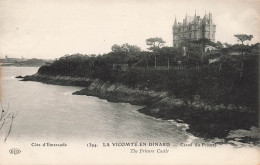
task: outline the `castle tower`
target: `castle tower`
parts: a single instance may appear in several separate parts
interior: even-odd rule
[[[198,40],[202,38],[206,38],[213,42],[215,42],[215,38],[216,26],[213,22],[212,14],[211,13],[207,14],[205,12],[204,18],[203,16],[202,20],[200,16],[197,16],[196,11],[193,17],[188,16],[186,12],[186,14],[185,20],[184,18],[182,22],[183,23],[177,22],[176,16],[175,19],[174,24],[172,30],[173,28],[173,45],[174,47],[178,47],[182,41],[187,40]]]
[[[175,19],[173,27],[173,45],[176,46],[177,46],[177,22],[176,17],[175,15]]]
[[[193,18],[193,22],[196,26],[198,24],[198,20],[196,15],[196,11],[195,10],[194,20]]]

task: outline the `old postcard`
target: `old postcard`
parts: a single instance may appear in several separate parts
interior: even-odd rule
[[[205,164],[223,165],[227,164],[256,165],[260,163],[259,150],[259,98],[260,0],[181,0],[33,0],[0,0],[0,97],[1,101],[0,120],[0,164],[144,164],[190,164],[194,165]]]

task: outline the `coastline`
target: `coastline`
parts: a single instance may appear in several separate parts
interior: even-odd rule
[[[43,65],[0,65],[0,67],[40,67]]]
[[[138,110],[139,112],[156,118],[160,118],[166,120],[173,120],[179,123],[185,123],[189,125],[189,127],[186,131],[196,136],[207,140],[218,139],[223,139],[218,143],[228,143],[228,141],[251,142],[255,145],[259,144],[259,137],[249,136],[246,135],[238,139],[237,136],[230,136],[230,134],[236,130],[241,129],[249,130],[258,126],[258,123],[252,119],[258,116],[255,111],[251,111],[247,108],[233,105],[210,105],[196,97],[192,100],[175,98],[175,96],[171,96],[166,92],[158,92],[150,90],[143,90],[130,88],[121,84],[113,84],[95,79],[84,78],[64,76],[53,76],[38,74],[38,73],[30,76],[20,77],[18,78],[24,78],[20,81],[35,81],[50,84],[68,86],[81,86],[86,88],[79,91],[74,92],[75,95],[82,95],[93,96],[105,99],[110,102],[123,102],[135,105],[141,105],[145,107]]]

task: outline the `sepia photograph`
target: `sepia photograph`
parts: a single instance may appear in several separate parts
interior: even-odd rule
[[[0,164],[42,164],[171,164],[181,165],[185,164],[198,165],[203,164],[226,165],[260,165],[259,95],[260,17],[260,0],[113,0],[0,0],[0,153]]]

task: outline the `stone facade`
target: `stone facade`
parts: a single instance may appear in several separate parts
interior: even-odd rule
[[[178,47],[183,40],[197,40],[202,38],[206,38],[213,42],[215,42],[216,25],[213,22],[212,14],[211,13],[207,14],[205,14],[203,18],[200,18],[200,16],[196,16],[196,12],[194,16],[195,17],[187,16],[187,13],[186,16],[182,23],[178,22],[178,24],[176,18],[175,19],[173,27],[173,45],[174,47]]]

